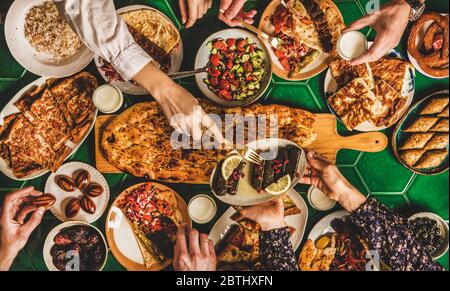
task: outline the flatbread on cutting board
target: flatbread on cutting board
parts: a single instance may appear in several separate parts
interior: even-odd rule
[[[112,165],[123,171],[128,172],[135,176],[170,182],[201,183],[209,183],[211,173],[219,161],[227,154],[227,150],[188,150],[172,148],[170,141],[172,129],[157,102],[143,102],[128,109],[110,123],[105,129],[101,138],[101,147],[105,157]],[[222,117],[226,114],[238,113],[245,116],[264,114],[268,115],[273,114],[278,115],[279,127],[279,137],[288,139],[304,147],[315,141],[316,135],[311,128],[315,120],[315,115],[303,110],[277,105],[264,105],[256,104],[246,108],[221,108],[204,99],[198,101],[206,113],[215,113]],[[266,126],[268,132],[270,127]]]

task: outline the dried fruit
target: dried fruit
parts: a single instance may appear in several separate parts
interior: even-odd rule
[[[56,197],[53,195],[49,193],[45,193],[47,194],[44,194],[35,198],[32,203],[33,206],[39,208],[39,207],[43,207],[47,210],[51,208],[55,203],[56,201]]]
[[[91,183],[85,188],[84,193],[84,194],[89,196],[92,197],[97,197],[101,195],[104,191],[103,187],[100,184],[96,183]]]
[[[81,199],[81,208],[86,212],[90,214],[94,214],[96,210],[96,206],[92,199],[91,199],[87,196],[83,196]]]
[[[70,199],[66,206],[65,210],[65,214],[67,218],[72,218],[76,216],[79,212],[81,207],[81,203],[80,199],[76,198]]]
[[[73,176],[74,176],[74,181],[77,188],[82,191],[89,185],[91,178],[90,180],[90,176],[89,172],[83,169],[79,169],[81,170],[76,171]]]
[[[76,185],[74,181],[71,177],[64,175],[58,175],[55,177],[55,181],[58,186],[63,190],[67,192],[72,192],[76,190]]]

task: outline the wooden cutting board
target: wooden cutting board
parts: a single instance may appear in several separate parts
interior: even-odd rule
[[[337,119],[331,114],[316,114],[317,118],[313,126],[314,130],[317,134],[317,139],[307,148],[314,150],[335,163],[337,154],[342,149],[348,149],[367,152],[378,152],[384,150],[388,144],[388,138],[383,133],[379,132],[360,133],[345,137],[342,136],[337,133]],[[105,115],[101,116],[98,116],[95,126],[95,148],[96,166],[99,171],[103,173],[120,173],[122,172],[110,164],[104,157],[100,148],[101,135],[106,125],[115,118],[115,115]]]

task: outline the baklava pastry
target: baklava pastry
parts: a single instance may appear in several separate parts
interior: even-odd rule
[[[427,150],[423,149],[416,149],[412,150],[408,150],[402,151],[400,155],[405,164],[411,167],[415,165],[413,164],[416,164],[425,152]]]
[[[442,163],[446,158],[448,154],[447,148],[443,150],[434,150],[425,152],[418,162],[414,167],[414,168],[419,169],[425,169],[437,167],[441,165]]]
[[[431,129],[431,131],[436,132],[449,132],[449,119],[447,118],[442,118],[444,119],[440,119]]]
[[[438,114],[442,112],[448,105],[449,101],[448,97],[442,97],[440,98],[434,98],[430,101],[428,103],[422,110],[419,115],[429,115]]]
[[[403,131],[406,132],[428,132],[439,120],[439,118],[435,117],[431,117],[421,116],[411,124],[408,128]]]
[[[415,149],[423,149],[434,135],[434,133],[430,132],[426,133],[415,133],[410,136],[403,145],[400,149],[402,150]]]
[[[439,117],[448,118],[449,116],[449,106],[447,106],[442,112],[437,115]]]
[[[430,150],[438,150],[447,148],[447,147],[449,143],[449,135],[446,133],[437,133],[431,138],[427,144],[426,143],[425,149]]]

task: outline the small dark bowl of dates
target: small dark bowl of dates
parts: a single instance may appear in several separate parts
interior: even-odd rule
[[[413,235],[414,239],[422,245],[431,255],[435,260],[441,257],[449,250],[449,227],[447,223],[439,216],[435,214],[427,212],[421,212],[415,214],[408,219],[409,227]]]
[[[83,222],[70,221],[59,225],[52,230],[47,237],[44,246],[44,259],[47,266],[50,271],[101,271],[105,266],[107,258],[107,245],[103,235],[96,227]]]

